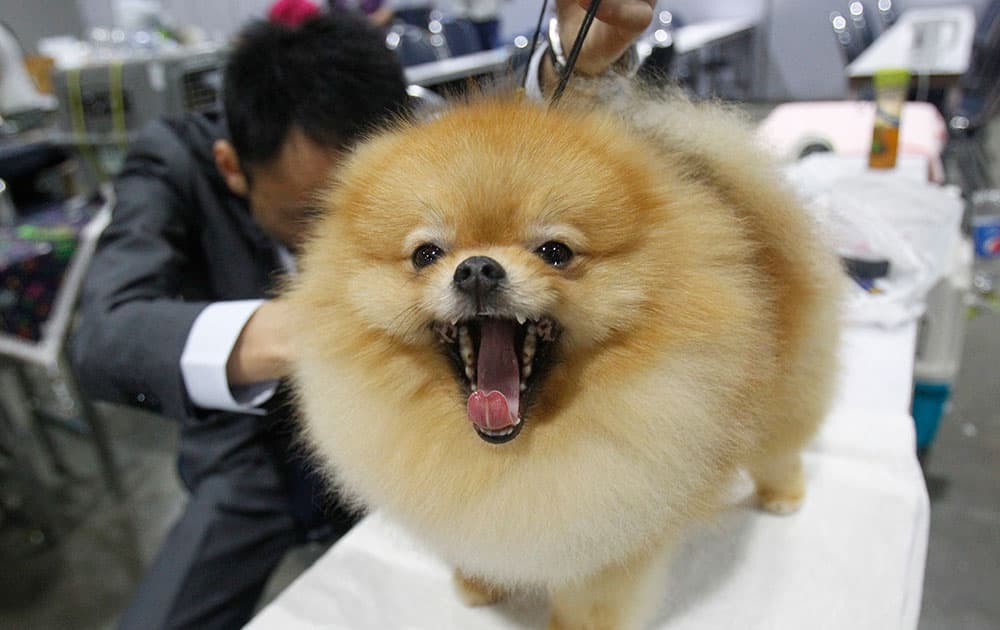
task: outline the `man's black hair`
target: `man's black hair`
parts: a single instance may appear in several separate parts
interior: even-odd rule
[[[407,98],[404,76],[396,55],[385,46],[384,35],[361,14],[338,12],[308,20],[297,27],[262,21],[252,23],[241,31],[225,69],[223,104],[232,143],[243,167],[265,164],[276,158],[291,128],[298,127],[311,140],[326,147],[341,148],[351,145],[365,132],[405,110]]]

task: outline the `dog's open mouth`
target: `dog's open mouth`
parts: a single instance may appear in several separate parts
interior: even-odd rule
[[[553,344],[558,334],[558,325],[550,317],[521,322],[502,318],[478,317],[453,324],[440,322],[433,324],[432,328],[452,362],[464,391],[468,391],[467,408],[468,416],[479,436],[486,441],[495,444],[507,443],[517,437],[523,427],[525,413],[551,361]]]

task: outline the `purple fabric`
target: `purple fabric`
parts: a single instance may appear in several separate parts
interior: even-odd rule
[[[75,250],[79,234],[89,218],[86,212],[68,213],[62,204],[51,204],[24,218],[16,226],[0,228],[0,331],[33,341],[41,340],[42,326],[48,318],[62,280],[63,275]]]

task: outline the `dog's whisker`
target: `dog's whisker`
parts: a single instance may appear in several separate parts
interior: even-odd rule
[[[419,328],[429,322],[426,318],[422,317],[423,310],[420,304],[413,304],[396,315],[389,323],[387,327],[388,332],[396,337],[403,338],[409,337],[415,333]]]

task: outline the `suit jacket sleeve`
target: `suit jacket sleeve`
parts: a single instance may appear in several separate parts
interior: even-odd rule
[[[141,406],[179,419],[192,413],[180,370],[180,358],[192,323],[207,303],[184,301],[180,296],[183,273],[196,253],[198,233],[186,201],[193,165],[187,151],[166,124],[156,122],[145,129],[132,146],[116,185],[116,201],[111,222],[102,236],[83,289],[80,322],[72,355],[84,390],[95,398]]]

